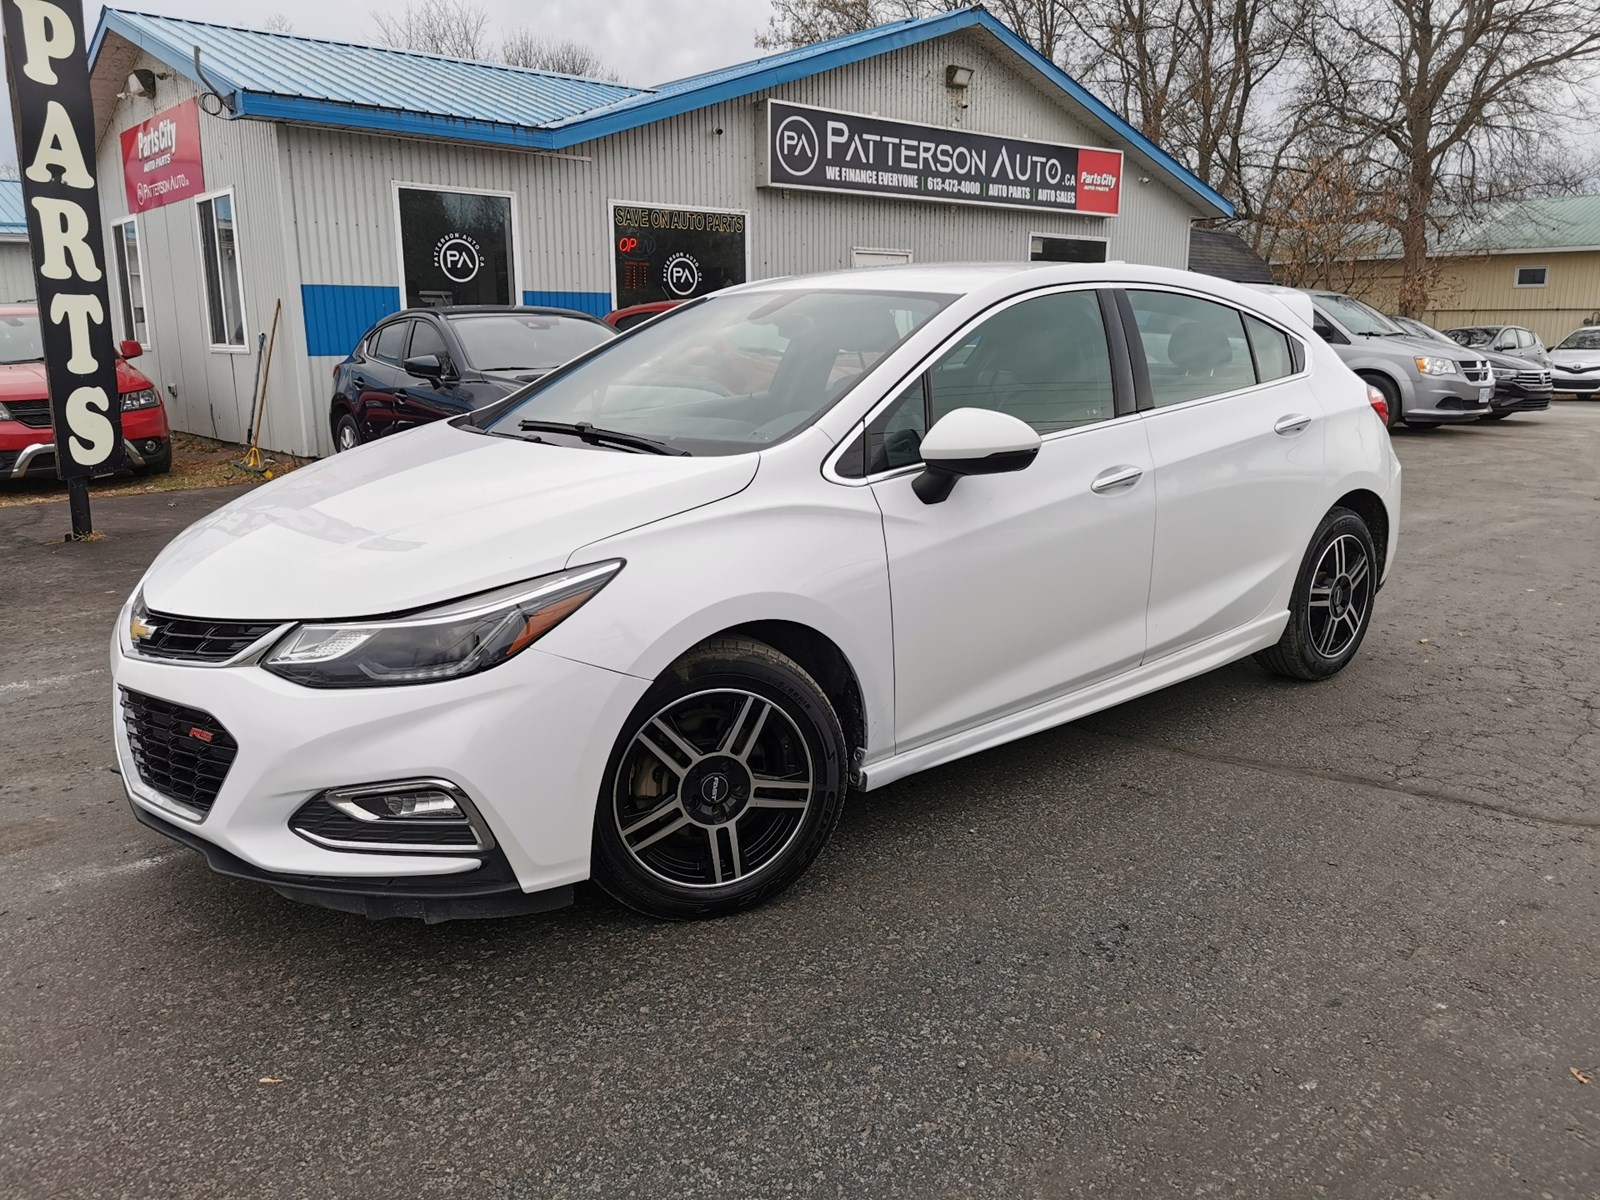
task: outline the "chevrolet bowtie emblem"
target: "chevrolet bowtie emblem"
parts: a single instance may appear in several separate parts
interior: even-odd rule
[[[138,642],[151,636],[157,631],[157,627],[147,624],[139,615],[133,615],[130,620],[129,631],[130,642]]]

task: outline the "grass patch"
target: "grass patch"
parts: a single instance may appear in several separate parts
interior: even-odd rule
[[[192,490],[263,482],[266,476],[237,466],[246,453],[244,446],[185,433],[173,433],[173,470],[162,476],[125,471],[91,482],[91,496],[97,498]],[[0,483],[0,507],[55,502],[66,498],[66,485],[52,476]],[[275,478],[314,460],[279,453],[263,454],[264,465]]]

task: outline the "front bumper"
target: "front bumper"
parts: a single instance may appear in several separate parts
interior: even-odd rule
[[[1412,397],[1404,406],[1404,417],[1409,422],[1435,424],[1471,422],[1491,411],[1493,383],[1473,383],[1458,377],[1424,376],[1414,381]]]
[[[308,690],[255,666],[209,667],[141,659],[123,650],[126,606],[111,647],[116,751],[125,786],[137,811],[187,835],[180,839],[223,854],[212,863],[244,864],[225,873],[260,879],[271,886],[330,894],[399,896],[397,880],[420,886],[456,886],[479,877],[493,856],[485,853],[413,854],[334,850],[317,845],[290,830],[289,819],[308,799],[329,788],[417,777],[448,779],[467,794],[490,828],[517,887],[524,893],[542,892],[587,879],[595,804],[613,741],[650,681],[561,658],[531,647],[504,665],[465,679],[412,686],[347,690]],[[239,748],[208,812],[197,822],[144,783],[134,765],[120,703],[121,687],[206,712],[231,733]]]
[[[54,477],[56,473],[55,447],[53,441],[31,442],[17,449],[0,449],[0,480],[19,480],[29,477]],[[157,455],[168,441],[165,437],[158,438],[124,439],[125,467],[142,469],[146,464],[146,454]],[[48,437],[49,430],[38,431]]]
[[[1496,385],[1495,395],[1491,402],[1492,412],[1526,412],[1547,410],[1551,402],[1552,388],[1526,388],[1519,384],[1502,382]]]
[[[1600,392],[1600,371],[1580,374],[1565,373],[1558,369],[1553,369],[1552,374],[1553,390],[1557,393],[1584,395],[1590,395]]]

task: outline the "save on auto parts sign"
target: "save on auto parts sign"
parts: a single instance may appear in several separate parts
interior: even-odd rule
[[[686,300],[748,280],[747,214],[742,211],[611,202],[614,279],[614,304],[620,308],[648,302]]]
[[[122,464],[120,413],[99,202],[94,173],[95,143],[82,14],[77,0],[0,0],[21,179],[41,322],[43,350],[53,419],[58,475],[68,480],[109,472]]]
[[[765,106],[761,185],[766,186],[1115,216],[1119,211],[1123,158],[1119,151],[1013,138],[770,101]]]
[[[121,133],[121,155],[128,209],[137,214],[205,191],[204,185],[197,101],[192,99],[159,112]]]

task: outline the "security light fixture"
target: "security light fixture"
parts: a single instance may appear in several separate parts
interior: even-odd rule
[[[154,98],[157,77],[154,71],[146,68],[140,68],[133,71],[128,77],[126,83],[126,95]]]
[[[972,68],[952,64],[946,67],[946,85],[953,89],[964,89],[968,87],[975,73]]]

